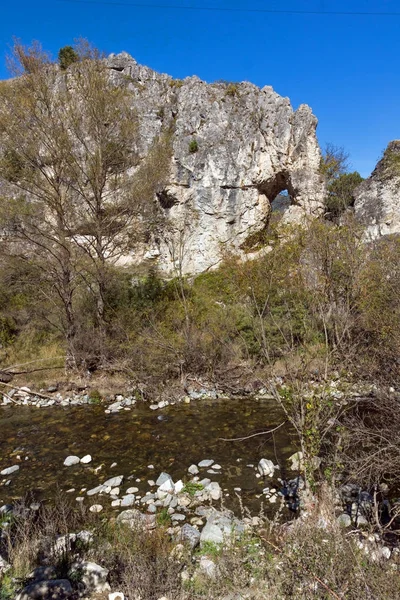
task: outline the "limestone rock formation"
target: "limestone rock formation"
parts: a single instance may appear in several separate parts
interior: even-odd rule
[[[158,192],[158,201],[168,224],[167,230],[155,240],[143,255],[147,259],[155,261],[163,271],[200,272],[218,264],[225,249],[240,250],[252,235],[264,229],[268,222],[272,203],[280,192],[287,189],[291,205],[285,210],[283,218],[289,222],[300,222],[306,216],[318,214],[321,210],[325,189],[319,172],[320,152],[315,132],[317,121],[308,105],[302,105],[294,112],[288,99],[279,96],[269,85],[261,89],[248,82],[236,84],[223,82],[208,84],[193,76],[181,81],[139,65],[130,55],[123,53],[107,58],[110,74],[117,84],[129,86],[138,116],[140,136],[138,154],[143,157],[169,122],[174,124],[169,182]],[[134,255],[125,260],[136,260]]]
[[[354,208],[356,218],[365,228],[366,239],[372,240],[385,235],[400,233],[400,140],[390,142],[382,158],[369,178],[364,181],[356,190],[354,195],[355,199]]]

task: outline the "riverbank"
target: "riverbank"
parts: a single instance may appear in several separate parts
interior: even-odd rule
[[[74,509],[60,498],[55,505],[31,508],[21,504],[2,516],[1,550],[2,600],[32,600],[40,589],[43,598],[74,599],[82,598],[120,600],[126,599],[173,600],[293,599],[366,598],[381,600],[396,600],[400,586],[400,570],[399,551],[388,547],[380,537],[365,530],[345,529],[334,517],[334,503],[330,488],[324,487],[313,497],[313,501],[298,519],[289,524],[260,517],[252,522],[235,519],[230,512],[198,506],[198,518],[205,522],[202,529],[196,523],[173,527],[167,520],[146,517],[134,510],[126,509],[114,516],[88,512],[82,507]]]

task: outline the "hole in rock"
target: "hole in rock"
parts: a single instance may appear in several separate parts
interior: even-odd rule
[[[169,209],[171,208],[178,203],[178,200],[171,194],[167,192],[169,191],[164,190],[162,191],[157,193],[157,198],[161,207],[164,209]]]

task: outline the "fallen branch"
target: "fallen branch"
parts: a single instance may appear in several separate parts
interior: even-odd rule
[[[224,441],[232,442],[237,441],[242,441],[258,436],[270,434],[276,431],[281,428],[281,427],[287,423],[287,421],[284,421],[279,425],[271,430],[260,432],[239,438],[234,438],[230,439],[224,438],[219,438],[219,440]]]

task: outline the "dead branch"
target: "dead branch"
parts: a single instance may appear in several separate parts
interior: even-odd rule
[[[266,431],[260,432],[239,438],[234,438],[230,439],[224,438],[219,438],[219,440],[229,442],[242,441],[258,436],[271,434],[279,429],[288,422],[286,420],[276,427],[270,430]]]

